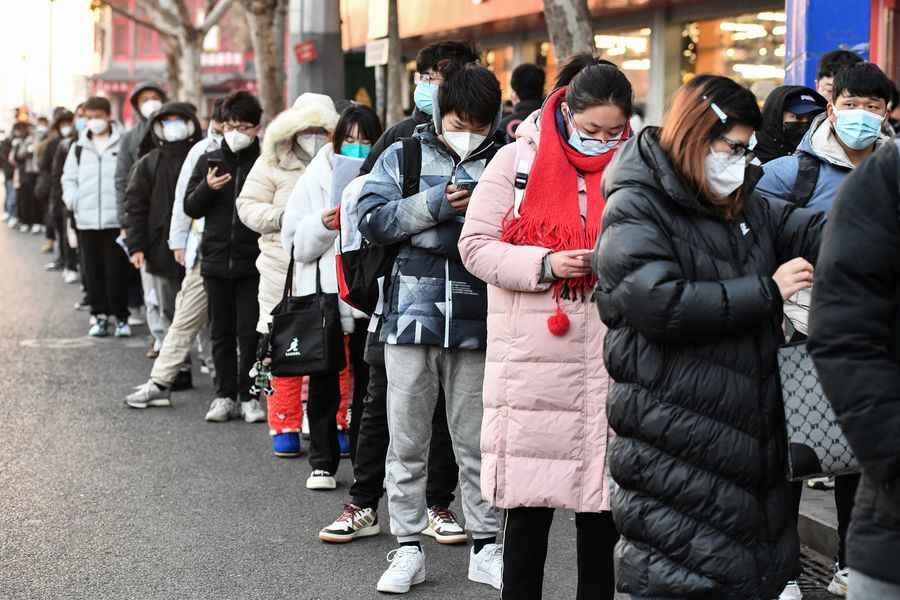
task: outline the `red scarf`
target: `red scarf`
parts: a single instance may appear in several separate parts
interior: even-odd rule
[[[559,88],[548,97],[540,115],[540,139],[535,159],[529,175],[518,219],[511,214],[503,223],[501,240],[511,244],[537,246],[557,251],[584,249],[593,249],[599,234],[605,201],[602,194],[601,183],[603,172],[614,156],[614,150],[595,156],[586,156],[571,147],[567,140],[569,134],[557,128],[557,112],[568,88]],[[596,276],[591,276],[575,279],[560,279],[553,284],[553,293],[559,309],[547,324],[554,335],[564,335],[568,328],[568,319],[559,307],[560,297],[576,300],[585,298],[596,284]],[[582,220],[579,199],[578,182],[579,174],[584,178],[587,194],[587,220]]]

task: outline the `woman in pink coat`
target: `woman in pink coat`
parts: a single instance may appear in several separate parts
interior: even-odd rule
[[[540,599],[549,532],[555,507],[576,510],[578,562],[578,600],[614,598],[613,551],[618,536],[610,514],[605,454],[612,433],[606,419],[607,374],[601,357],[605,328],[589,298],[596,282],[591,273],[590,255],[599,231],[604,202],[599,182],[619,143],[630,135],[628,121],[632,111],[632,90],[626,76],[612,65],[592,64],[579,71],[570,84],[551,93],[540,112],[532,115],[519,126],[516,141],[500,150],[479,181],[469,205],[459,247],[467,269],[489,284],[481,479],[484,498],[506,511],[502,599]]]

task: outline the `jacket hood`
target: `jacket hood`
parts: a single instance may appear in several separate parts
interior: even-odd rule
[[[185,141],[190,147],[204,136],[201,125],[191,105],[183,102],[171,102],[162,106],[153,117],[140,144],[140,153],[144,154],[154,148],[163,146],[168,143],[161,138],[162,130],[161,122],[164,117],[173,115],[178,116],[187,121],[192,128],[190,135]]]
[[[495,141],[495,134],[498,132],[500,124],[503,118],[502,103],[497,106],[497,112],[484,141],[476,150],[471,153],[473,155],[483,150]],[[439,91],[439,87],[436,87],[432,95],[432,103],[433,107],[432,124],[436,135],[442,135],[443,131],[442,122],[442,116],[440,111],[438,99]]]
[[[804,86],[784,85],[776,88],[769,94],[763,107],[763,126],[756,134],[758,143],[755,149],[755,154],[762,162],[767,162],[776,158],[790,154],[795,150],[784,138],[783,115],[787,101],[801,94],[811,96],[825,111],[827,100],[813,89]]]
[[[305,93],[298,98],[293,107],[282,112],[267,126],[262,146],[262,157],[271,165],[278,165],[289,170],[294,170],[301,167],[307,162],[295,153],[294,137],[300,131],[311,128],[321,128],[333,133],[339,118],[330,97],[320,94]]]
[[[158,83],[154,81],[143,81],[136,84],[129,99],[129,101],[136,114],[141,121],[147,120],[140,112],[140,108],[137,103],[138,96],[143,92],[149,90],[157,91],[161,95],[163,104],[167,102],[167,95],[163,87]]]

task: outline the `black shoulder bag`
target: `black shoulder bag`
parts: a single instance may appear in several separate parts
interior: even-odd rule
[[[271,312],[273,319],[270,332],[271,373],[280,377],[294,377],[339,372],[344,368],[346,363],[337,294],[327,294],[322,291],[319,261],[316,261],[316,293],[303,296],[291,296],[295,263],[292,250],[282,300]]]

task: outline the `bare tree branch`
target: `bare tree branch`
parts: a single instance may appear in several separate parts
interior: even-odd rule
[[[183,35],[185,31],[185,24],[176,12],[173,11],[174,7],[170,4],[170,0],[138,0],[139,5],[158,23],[165,23],[165,26],[171,29],[174,35]],[[186,26],[191,27],[190,22]]]
[[[164,36],[174,36],[175,32],[162,27],[151,21],[143,18],[125,9],[110,3],[109,0],[95,0],[99,5],[107,7],[115,14],[126,18],[132,21],[136,24],[156,32]]]
[[[203,23],[197,29],[205,36],[221,19],[230,7],[233,1],[234,0],[220,0],[208,13]]]

